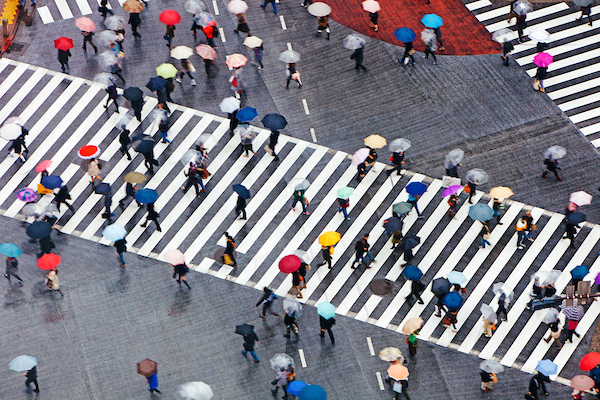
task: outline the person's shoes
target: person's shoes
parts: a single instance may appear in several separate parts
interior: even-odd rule
[[[259,360],[254,360],[254,363],[258,363],[261,361]]]
[[[496,224],[498,225],[502,225],[504,224],[500,222],[498,223]]]
[[[437,317],[441,317],[441,313],[435,313],[434,315]]]
[[[307,211],[303,213],[306,215],[310,215],[310,212]]]
[[[38,389],[34,389],[33,392],[38,393],[40,393],[40,390]]]
[[[578,335],[578,333],[574,331],[574,333],[579,339],[580,335],[579,333]]]
[[[524,249],[524,247],[522,246],[518,246],[517,249]]]
[[[124,211],[125,209],[125,207],[123,203],[119,203],[119,209],[120,207],[121,211]]]
[[[156,229],[158,232],[162,232],[162,230],[160,227]]]
[[[356,266],[353,264],[352,263],[351,269],[356,269]]]
[[[562,346],[558,347],[560,346],[554,346],[555,349],[562,349]]]
[[[259,314],[259,317],[262,318],[266,318],[266,316],[262,314]]]
[[[302,86],[304,85],[300,84],[298,85],[298,89],[302,88]]]
[[[303,297],[301,294],[297,294],[296,297],[300,299],[304,298]]]
[[[418,303],[423,305],[425,303],[421,300],[419,300]]]
[[[288,89],[289,89],[289,85],[287,85],[283,88]]]
[[[332,268],[331,264],[330,266],[328,266],[329,269],[333,269]]]
[[[195,79],[192,79],[191,82],[191,86],[196,86],[196,82]]]
[[[290,335],[284,334],[283,336],[287,338],[290,338],[292,336]]]
[[[266,6],[264,5],[259,6],[264,9],[266,9]]]
[[[161,394],[161,391],[157,389],[153,390],[157,393]]]
[[[535,240],[532,238],[528,238],[529,241],[533,242]]]
[[[564,179],[562,177],[558,177],[557,179],[558,181],[562,181]]]

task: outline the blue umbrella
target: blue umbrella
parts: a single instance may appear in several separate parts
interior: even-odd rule
[[[413,182],[408,185],[405,188],[408,193],[414,195],[421,195],[426,192],[427,188],[428,187],[424,184],[420,182]]]
[[[447,278],[440,277],[433,280],[432,283],[431,290],[438,298],[442,297],[449,292],[450,288],[451,288],[451,284]]]
[[[1,244],[0,245],[0,254],[1,254],[8,257],[19,257],[22,253],[22,252],[19,248],[19,247],[11,243],[3,243]]]
[[[146,204],[153,203],[158,199],[158,195],[156,191],[152,189],[145,188],[145,189],[138,190],[135,195],[135,200],[142,204]]]
[[[147,88],[152,91],[158,91],[166,87],[167,82],[164,78],[160,77],[157,76],[150,79],[146,85]]]
[[[61,187],[63,182],[60,176],[54,175],[47,175],[49,176],[45,176],[42,180],[41,183],[45,188],[52,189],[60,188]]]
[[[330,319],[334,317],[335,315],[335,307],[330,303],[326,301],[324,301],[318,304],[317,305],[317,311],[318,315],[319,315],[326,319]]]
[[[251,197],[251,194],[249,190],[244,186],[240,184],[234,184],[232,187],[235,192],[241,197],[245,199],[247,199]]]
[[[443,18],[435,14],[427,14],[425,15],[424,15],[421,21],[426,27],[434,29],[438,28],[443,25]]]
[[[96,194],[100,194],[105,195],[111,192],[111,189],[109,184],[107,183],[101,183],[94,186],[94,191]]]
[[[416,33],[411,29],[406,27],[402,27],[395,30],[394,34],[397,40],[398,40],[405,43],[413,42],[416,37]]]
[[[589,267],[588,267],[584,265],[580,265],[571,270],[572,279],[581,280],[589,273]]]
[[[546,359],[539,361],[536,367],[536,370],[540,373],[546,376],[548,376],[556,374],[558,370],[558,368],[557,364],[556,364],[550,360]]]
[[[282,115],[273,113],[274,114],[267,114],[262,120],[263,125],[267,128],[273,131],[284,129],[288,123],[286,119]]]
[[[421,270],[416,266],[412,265],[407,265],[404,269],[402,273],[405,277],[407,279],[413,281],[418,281],[422,278],[423,274]]]
[[[126,238],[125,237],[127,233],[124,227],[120,225],[115,224],[111,224],[111,225],[106,226],[102,233],[103,237],[112,242],[115,242],[124,238]]]
[[[15,371],[21,372],[30,370],[37,365],[37,360],[33,357],[25,355],[21,355],[10,361],[9,365],[9,369]]]
[[[292,394],[294,396],[298,396],[300,392],[303,388],[307,386],[307,384],[299,380],[294,380],[288,384],[286,389],[288,393]]]
[[[490,220],[493,216],[494,212],[492,208],[486,204],[478,203],[470,207],[468,215],[474,220],[481,221],[486,221]]]
[[[401,219],[396,217],[392,217],[385,221],[383,225],[385,229],[389,232],[397,232],[401,230],[403,225],[402,220],[399,220]]]
[[[26,231],[27,235],[33,239],[39,239],[44,238],[50,235],[52,231],[52,226],[48,222],[42,221],[36,221],[27,227]]]
[[[236,117],[240,122],[250,122],[259,115],[257,111],[256,108],[250,107],[244,107],[237,112]]]
[[[298,400],[327,400],[327,395],[325,391],[321,386],[317,385],[308,385],[300,391],[298,396]]]
[[[468,281],[467,277],[461,272],[455,271],[451,271],[447,276],[448,281],[453,284],[458,284],[462,286],[463,285]]]
[[[392,208],[392,211],[398,214],[406,214],[411,211],[413,206],[411,203],[404,202],[401,202],[394,204]]]
[[[453,291],[446,294],[443,299],[443,304],[451,311],[455,311],[459,310],[462,305],[464,301],[464,300],[461,295],[457,292]]]

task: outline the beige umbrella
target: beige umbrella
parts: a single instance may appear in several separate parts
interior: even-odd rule
[[[373,134],[364,139],[364,142],[366,146],[377,149],[382,148],[387,145],[387,142],[385,138],[377,134]]]
[[[263,42],[263,40],[256,36],[249,36],[244,40],[243,44],[248,47],[251,48],[255,48],[260,46]]]
[[[503,198],[503,199],[508,198],[514,194],[512,190],[507,187],[501,186],[499,187],[495,187],[490,190],[489,194],[491,197],[498,198],[498,199]]]
[[[144,10],[144,6],[137,0],[128,0],[122,4],[123,9],[128,12],[131,13],[139,13]]]
[[[419,329],[420,329],[424,321],[421,317],[416,317],[408,320],[404,325],[402,329],[403,333],[405,334],[409,334],[413,333]]]
[[[386,347],[379,352],[379,358],[384,361],[388,361],[390,362],[395,361],[402,357],[402,354],[400,350],[396,348],[392,347]]]
[[[133,171],[128,173],[124,176],[124,181],[130,183],[134,184],[141,183],[146,181],[146,177],[145,175],[138,172]]]

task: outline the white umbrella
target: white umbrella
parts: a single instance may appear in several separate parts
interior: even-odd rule
[[[559,317],[559,312],[556,308],[551,308],[547,310],[542,318],[542,321],[547,324],[550,324],[555,322],[558,321]]]
[[[263,41],[262,39],[256,36],[249,36],[244,40],[243,44],[248,47],[250,48],[254,48],[258,47],[262,45]]]
[[[534,282],[537,278],[539,281],[539,286],[546,286],[549,284],[554,284],[561,274],[561,271],[557,270],[541,270],[543,271],[538,271],[533,275],[531,277],[531,281]]]
[[[482,304],[480,308],[480,310],[485,320],[486,320],[493,323],[495,322],[497,318],[496,313],[492,307],[486,304]]]
[[[278,371],[281,369],[287,369],[290,365],[294,366],[294,362],[293,358],[286,354],[280,354],[282,353],[278,354],[275,354],[270,360],[270,364],[272,369],[276,371]]]
[[[212,390],[208,384],[201,382],[189,382],[184,384],[183,384],[178,387],[177,394],[180,398],[188,400],[211,400],[214,395]]]
[[[504,294],[506,298],[506,303],[507,303],[513,300],[514,294],[513,290],[507,285],[505,283],[499,282],[500,283],[495,283],[492,288],[492,290],[495,295],[500,294]]]
[[[191,162],[195,163],[203,159],[201,152],[195,150],[189,149],[184,154],[181,159],[181,162],[186,166]]]
[[[184,9],[188,12],[192,14],[195,14],[207,11],[207,9],[204,3],[196,0],[188,0],[184,5]]]
[[[279,55],[279,60],[286,63],[296,63],[301,60],[300,59],[300,55],[299,53],[292,50],[287,50],[283,52]]]
[[[241,101],[237,99],[234,97],[228,97],[224,99],[223,99],[220,104],[219,106],[222,112],[227,113],[232,113],[240,108]]]
[[[578,206],[582,206],[591,204],[591,203],[593,196],[584,191],[579,191],[577,192],[571,193],[569,200],[569,201],[574,203]]]
[[[286,313],[290,316],[294,318],[299,318],[302,314],[302,306],[297,300],[286,297],[283,301],[283,307]]]
[[[499,373],[504,371],[504,367],[497,361],[493,360],[485,360],[480,363],[480,369],[489,373]]]
[[[507,28],[503,28],[493,32],[492,36],[494,40],[500,43],[503,43],[507,41],[512,37],[513,31]]]
[[[104,25],[108,28],[112,30],[124,30],[126,26],[126,20],[121,16],[114,15],[109,17],[105,20]]]
[[[448,169],[452,168],[460,164],[464,157],[464,151],[461,149],[453,149],[445,156],[444,163],[444,167]]]
[[[308,6],[307,10],[310,14],[315,16],[317,17],[321,17],[329,15],[332,11],[330,6],[323,2],[315,2]]]
[[[12,117],[8,117],[4,122],[4,124],[16,124],[22,126],[26,123],[25,122],[22,118],[15,116],[10,116]]]
[[[176,249],[170,249],[165,252],[163,256],[165,261],[173,265],[177,265],[184,264],[185,262],[185,256],[180,250]]]
[[[362,2],[362,4],[363,10],[371,13],[375,13],[381,10],[381,8],[379,2],[374,0],[367,0]]]
[[[108,86],[112,86],[116,85],[116,81],[113,75],[109,73],[99,73],[101,74],[97,74],[94,78],[94,81],[103,85]]]
[[[241,139],[248,137],[252,134],[251,133],[245,126],[239,126],[235,128],[233,133],[239,135]]]
[[[513,11],[520,15],[524,15],[532,11],[532,5],[528,1],[522,0],[518,0],[513,6]]]
[[[388,146],[391,152],[404,152],[410,148],[412,146],[410,141],[406,139],[402,138],[400,138],[393,140]]]
[[[227,10],[232,13],[238,15],[236,14],[241,14],[245,13],[248,9],[248,5],[245,1],[241,0],[231,0],[226,6]]]
[[[27,371],[31,369],[37,365],[37,359],[33,357],[25,355],[21,355],[10,361],[9,365],[9,369],[15,371],[22,372]]]
[[[481,169],[473,169],[469,171],[468,171],[466,175],[466,179],[470,182],[475,184],[478,185],[487,183],[489,179],[489,177],[487,173]]]
[[[541,42],[545,42],[550,39],[550,34],[546,31],[542,29],[536,29],[538,30],[534,30],[528,34],[529,38],[535,41]]]
[[[366,41],[362,38],[358,36],[350,34],[345,38],[343,40],[343,46],[347,49],[351,50],[355,50],[363,47],[366,43]]]
[[[307,252],[300,250],[295,250],[292,254],[300,258],[304,263],[309,264],[310,260],[308,256]]]
[[[170,55],[172,57],[179,60],[186,59],[190,58],[194,53],[193,49],[190,49],[192,48],[186,46],[180,45],[181,46],[177,46],[171,50]]]
[[[14,140],[18,138],[22,133],[22,126],[14,123],[5,124],[1,127],[0,128],[0,137],[1,137],[7,140]]]
[[[547,148],[544,152],[544,157],[547,159],[557,160],[563,158],[566,154],[567,153],[566,149],[560,146],[554,146]]]
[[[294,190],[306,190],[310,186],[310,182],[306,179],[302,178],[295,178],[291,181],[290,182],[290,186],[294,187]]]

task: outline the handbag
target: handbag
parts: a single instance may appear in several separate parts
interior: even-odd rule
[[[307,198],[305,197],[303,197],[305,205],[308,206],[310,204]]]
[[[409,55],[413,55],[415,52],[414,48],[413,50],[412,48],[408,53]]]
[[[273,154],[273,150],[267,145],[265,145],[264,148],[265,152],[266,152],[270,155],[272,156]]]
[[[402,393],[402,384],[399,382],[395,381],[393,384],[392,388],[394,392],[398,393]]]
[[[233,263],[233,262],[231,258],[228,254],[224,254],[223,259],[224,259],[224,263],[228,265],[234,264]]]
[[[494,383],[497,383],[498,381],[497,375],[494,373],[490,374],[492,375],[492,379]]]
[[[463,188],[463,191],[468,194],[472,193],[471,192],[471,187],[467,185]]]
[[[486,240],[488,240],[489,239],[491,235],[490,233],[487,233],[483,235],[483,239]]]
[[[298,72],[291,74],[291,79],[294,80],[298,80],[300,77],[300,73]]]
[[[533,88],[538,91],[539,91],[541,87],[540,82],[540,81],[536,79],[537,80],[534,80],[533,84]]]

